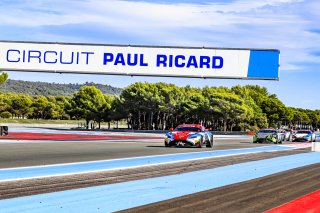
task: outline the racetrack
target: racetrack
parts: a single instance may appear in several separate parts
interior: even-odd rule
[[[211,148],[204,148],[200,149],[194,148],[166,148],[163,143],[163,139],[157,139],[163,135],[156,135],[155,139],[121,139],[115,140],[85,141],[38,141],[18,141],[0,140],[0,168],[6,168],[31,166],[66,163],[90,161],[112,159],[153,155],[194,152],[198,152],[211,150]],[[254,144],[250,143],[248,138],[244,137],[236,138],[233,137],[229,138],[221,138],[215,139],[213,150],[219,150],[243,148],[267,146],[270,144]],[[139,136],[143,138],[143,134]]]
[[[162,165],[141,167],[129,169],[86,173],[84,174],[66,175],[55,177],[34,178],[21,181],[20,180],[14,181],[4,181],[0,182],[0,199],[16,197],[50,192],[67,190],[68,189],[73,189],[91,186],[103,185],[142,179],[171,175],[195,171],[241,163],[281,156],[310,152],[308,149],[298,149],[296,150],[263,153],[247,154],[226,157],[222,157],[200,160],[196,160],[171,164],[166,164]]]
[[[89,135],[112,134],[113,140],[72,141],[34,140],[30,141],[10,140],[0,140],[0,206],[4,207],[3,212],[29,212],[37,209],[38,213],[56,210],[63,212],[75,211],[80,212],[106,212],[118,210],[125,210],[131,212],[261,212],[320,189],[320,162],[318,153],[310,153],[309,143],[285,143],[283,147],[272,144],[254,144],[250,142],[250,138],[245,136],[230,137],[226,136],[216,136],[214,148],[167,148],[163,146],[163,139],[159,139],[159,135],[152,134],[146,139],[136,139],[147,134],[134,134],[135,139],[117,139],[117,133],[96,133],[90,132]],[[118,159],[127,158],[124,162],[134,162],[132,157],[140,157],[146,161],[147,165],[128,167],[123,163],[121,167],[108,170],[83,172],[78,174],[74,172],[51,176],[39,176],[22,179],[3,179],[6,175],[15,174],[24,176],[38,169],[52,169],[57,172],[58,167],[70,164],[70,168],[76,165],[75,162],[97,161],[97,163],[111,163],[119,164],[120,160],[115,161],[110,159]],[[209,181],[207,186],[207,179],[203,177],[199,183],[193,174],[198,172],[209,177],[222,177],[220,181]],[[161,192],[170,181],[176,181],[186,185],[179,189],[171,189],[174,184],[167,189],[173,192]],[[163,163],[153,164],[154,159],[178,159],[175,163]],[[187,156],[194,156],[200,154],[207,157],[189,160]],[[149,185],[153,179],[156,184],[150,189],[142,189]],[[224,179],[235,178],[234,180],[223,185]],[[63,164],[55,166],[33,167],[52,164]],[[181,193],[188,188],[191,189],[192,193]],[[174,157],[173,153],[188,153]],[[89,168],[97,164],[93,162],[88,164]],[[119,133],[120,137],[130,133]],[[263,175],[257,175],[260,169]],[[176,197],[176,191],[182,195]],[[129,199],[124,195],[130,193]],[[137,193],[133,198],[131,193]],[[128,187],[136,183],[133,188]],[[250,172],[252,176],[246,177]],[[296,146],[302,147],[297,150]]]

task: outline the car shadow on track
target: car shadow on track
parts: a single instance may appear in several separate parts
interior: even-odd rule
[[[160,146],[152,145],[151,146],[147,146],[145,147],[154,148],[167,148],[165,149],[175,148],[190,149],[200,149],[196,147],[190,147],[192,146],[189,147],[185,146],[187,147],[177,146],[172,146],[168,147],[162,146],[158,145]],[[208,149],[211,147],[202,147],[203,149],[208,148]]]

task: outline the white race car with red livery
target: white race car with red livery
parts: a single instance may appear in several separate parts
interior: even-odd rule
[[[166,133],[164,143],[166,147],[174,146],[185,147],[196,147],[200,148],[205,146],[208,147],[212,147],[213,145],[213,134],[206,129],[202,125],[192,124],[181,124],[174,129],[172,128],[171,127],[170,132]]]

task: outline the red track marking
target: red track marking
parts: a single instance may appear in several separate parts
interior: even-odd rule
[[[297,212],[298,213],[319,213],[320,211],[320,190],[318,190],[314,192],[296,199],[290,202],[280,206],[267,211],[264,213],[293,213]]]
[[[9,133],[9,135],[0,137],[0,140],[46,140],[67,141],[79,141],[100,140],[114,140],[133,139],[159,139],[163,137],[138,136],[134,136],[114,135],[97,135],[75,134],[61,134],[35,133],[15,132],[11,132],[13,133]]]

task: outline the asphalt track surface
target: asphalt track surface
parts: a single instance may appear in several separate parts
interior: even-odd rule
[[[148,166],[140,168],[136,168],[121,170],[88,173],[86,174],[68,175],[55,177],[37,178],[27,180],[9,181],[0,182],[0,199],[10,198],[57,191],[63,191],[68,189],[72,189],[116,183],[142,179],[178,174],[195,171],[241,163],[271,158],[274,157],[289,155],[308,152],[308,149],[298,149],[296,150],[258,153],[250,154],[246,154],[226,157],[222,157],[207,159],[190,161],[171,164],[167,164],[155,166]]]
[[[123,211],[124,212],[241,212],[245,213],[250,212],[263,212],[288,202],[302,196],[320,189],[320,163],[272,175],[219,188],[164,201]]]
[[[125,210],[129,212],[262,212],[302,196],[320,189],[320,165],[319,163],[251,180],[226,186],[160,202]],[[106,140],[96,141],[83,141],[79,142],[71,141],[58,142],[54,141],[0,141],[0,168],[9,168],[27,166],[32,166],[113,159],[133,157],[192,152],[199,152],[211,150],[210,148],[164,148],[162,139],[133,140],[128,139],[115,141]],[[183,173],[237,164],[244,162],[249,162],[300,153],[310,152],[310,148],[294,150],[260,153],[223,157],[185,162],[174,164],[169,164],[116,171],[111,171],[46,178],[38,178],[29,180],[5,182],[0,183],[0,200],[5,199],[57,191],[110,184]],[[237,149],[264,146],[269,144],[252,144],[247,138],[225,139],[216,139],[213,150]]]
[[[143,156],[193,152],[198,152],[211,150],[211,148],[204,148],[200,149],[194,148],[176,148],[172,147],[168,148],[164,147],[163,139],[142,139],[138,140],[100,141],[83,141],[79,142],[69,141],[58,142],[48,141],[33,141],[23,142],[25,141],[8,142],[1,140],[0,143],[0,168],[6,168],[32,166],[55,164],[65,163],[80,162],[101,160],[122,158]],[[266,146],[266,144],[252,144],[245,137],[244,139],[216,139],[213,150],[221,150],[243,148]]]

